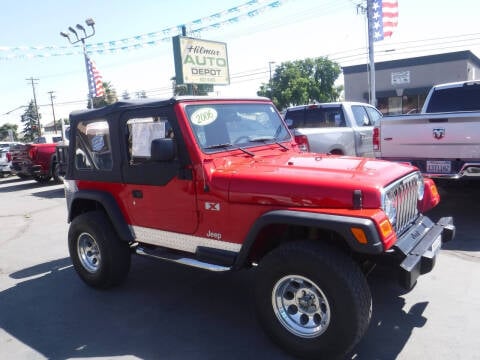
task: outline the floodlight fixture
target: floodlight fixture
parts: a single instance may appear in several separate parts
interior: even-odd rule
[[[70,38],[68,33],[64,32],[60,32],[60,35],[66,38],[70,41]]]
[[[78,35],[74,28],[70,26],[69,28],[68,28],[70,32],[72,32],[76,37],[78,41],[79,39]]]

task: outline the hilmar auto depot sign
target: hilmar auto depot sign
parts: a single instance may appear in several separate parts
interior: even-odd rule
[[[177,84],[200,84],[227,85],[230,83],[229,76],[227,48],[225,43],[204,40],[180,36],[175,36],[173,40],[174,59]]]

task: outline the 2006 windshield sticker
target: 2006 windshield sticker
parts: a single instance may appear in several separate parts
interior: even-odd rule
[[[217,111],[213,108],[201,108],[197,110],[191,115],[191,120],[194,125],[203,126],[205,126],[212,123],[217,119],[218,115]]]

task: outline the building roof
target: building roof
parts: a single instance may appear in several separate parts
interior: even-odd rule
[[[375,70],[381,70],[396,69],[402,67],[424,65],[429,65],[435,63],[449,62],[461,60],[469,60],[474,63],[477,67],[480,67],[480,59],[469,50],[439,54],[418,57],[380,62],[375,62]],[[366,64],[360,64],[362,65],[347,66],[342,68],[344,74],[362,73],[366,71]]]

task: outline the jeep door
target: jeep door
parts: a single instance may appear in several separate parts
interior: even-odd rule
[[[124,186],[124,195],[125,205],[133,221],[133,226],[189,234],[193,233],[197,227],[198,221],[196,207],[196,197],[191,174],[186,169],[188,161],[184,152],[178,150],[175,156],[168,160],[162,161],[152,161],[150,151],[151,140],[162,138],[171,138],[178,148],[181,142],[174,113],[165,108],[154,110],[143,110],[133,111],[123,114],[121,123],[124,127],[123,148],[125,161],[122,165],[122,171]]]

